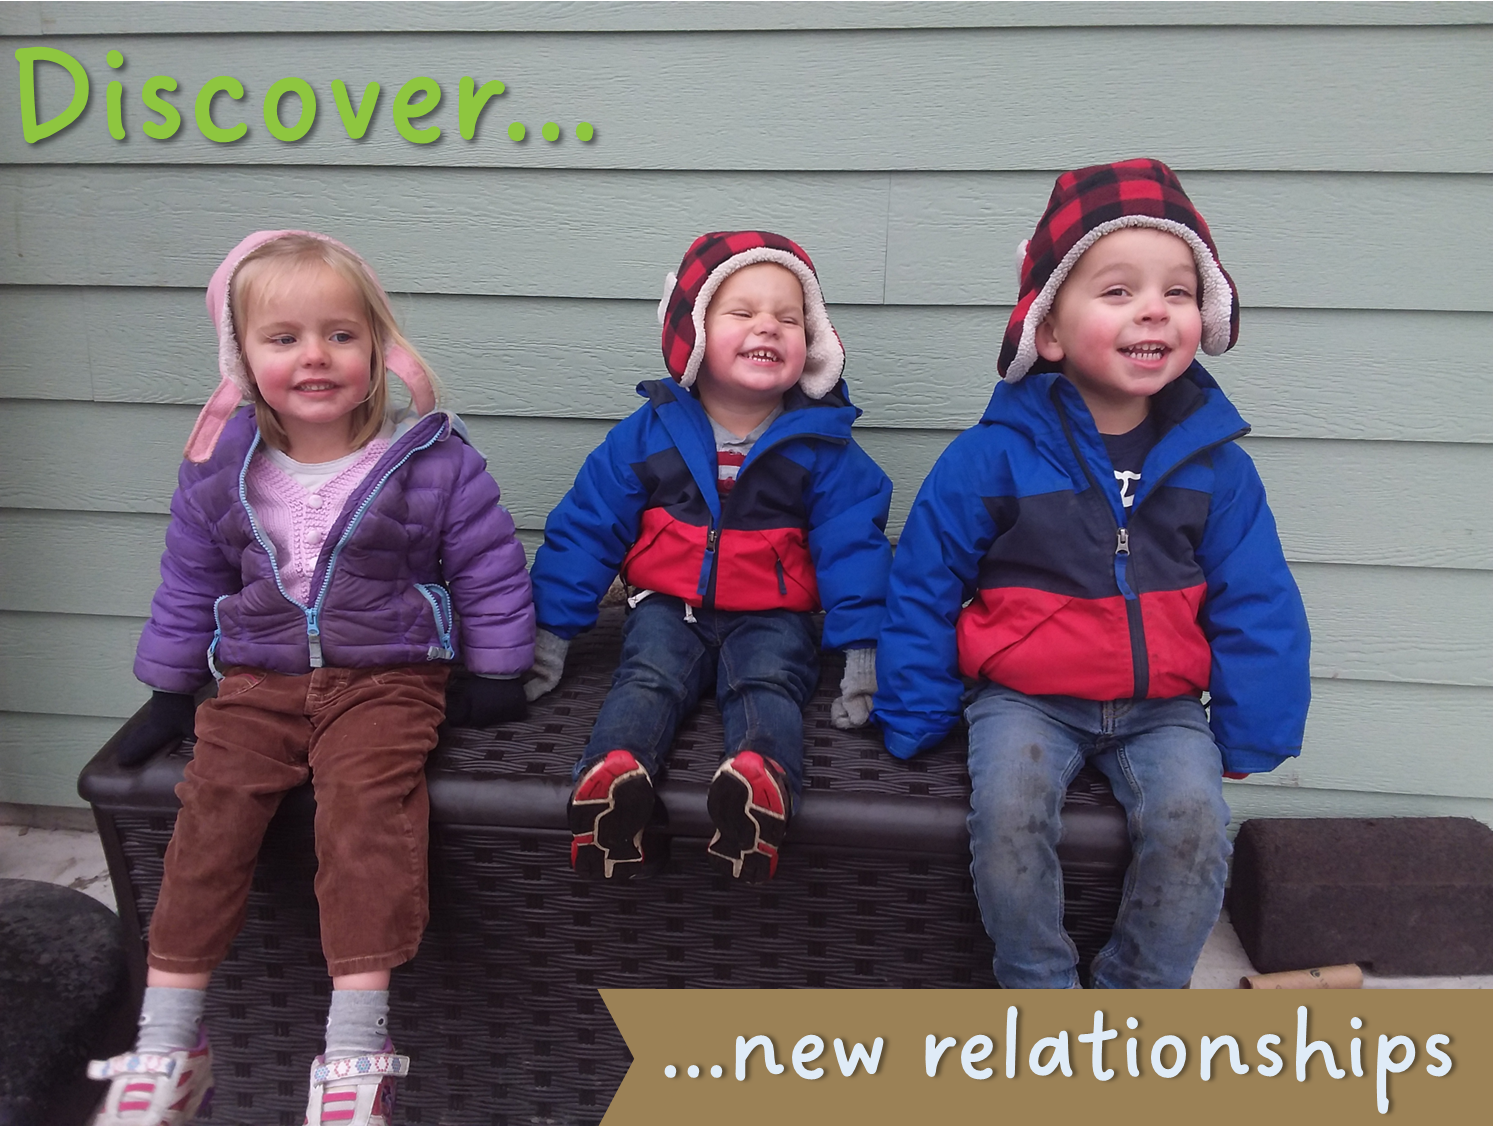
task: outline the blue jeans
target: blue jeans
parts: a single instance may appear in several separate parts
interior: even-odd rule
[[[803,787],[803,708],[818,686],[819,652],[807,614],[783,610],[725,612],[699,608],[686,620],[683,600],[655,593],[630,610],[624,622],[620,663],[574,777],[615,748],[631,751],[650,775],[656,775],[669,754],[678,724],[713,686],[724,727],[724,758],[749,749],[775,760],[785,770],[796,806]]]
[[[1225,834],[1230,812],[1222,797],[1222,762],[1200,702],[1192,697],[1098,702],[1063,696],[1029,696],[995,684],[984,684],[967,707],[972,804],[969,820],[973,878],[984,924],[995,945],[994,974],[1006,988],[1075,988],[1078,984],[1076,948],[1063,928],[1063,883],[1056,851],[1062,828],[1060,814],[1068,784],[1087,760],[1104,773],[1126,812],[1133,854],[1112,936],[1091,964],[1095,988],[1178,988],[1185,985],[1221,908],[1230,847]]]

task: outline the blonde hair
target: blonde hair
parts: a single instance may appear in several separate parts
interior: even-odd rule
[[[283,275],[296,269],[319,264],[330,269],[348,283],[363,301],[365,315],[372,332],[372,356],[369,394],[352,412],[352,445],[359,450],[380,433],[388,410],[388,395],[386,357],[393,348],[404,348],[421,368],[435,389],[435,377],[428,364],[401,333],[386,294],[360,259],[340,245],[312,236],[297,234],[278,238],[255,249],[240,262],[230,286],[230,309],[235,337],[243,355],[245,317],[253,296],[269,275]],[[275,411],[264,399],[245,358],[244,367],[249,383],[259,429],[266,443],[283,452],[289,451],[289,439]]]

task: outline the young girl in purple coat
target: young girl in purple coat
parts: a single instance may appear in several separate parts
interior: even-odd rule
[[[385,293],[362,258],[331,238],[306,232],[253,233],[234,249],[212,277],[206,300],[218,334],[221,382],[191,433],[172,504],[159,590],[138,648],[135,674],[154,691],[144,720],[120,740],[120,763],[133,766],[175,737],[197,734],[196,750],[177,793],[182,801],[150,930],[147,987],[135,1052],[91,1065],[90,1074],[113,1082],[95,1126],[175,1126],[192,1118],[212,1088],[211,1056],[201,1018],[208,980],[243,923],[252,872],[264,832],[284,793],[311,777],[317,802],[315,824],[322,944],[334,985],[324,1053],[312,1065],[306,1122],[388,1126],[394,1078],[408,1069],[386,1037],[390,969],[413,957],[427,920],[427,797],[423,768],[444,716],[461,725],[484,726],[523,714],[518,676],[532,664],[534,617],[524,555],[495,484],[455,417],[437,410],[429,371],[398,331]],[[414,410],[389,411],[388,373],[407,384]],[[214,676],[218,695],[196,708],[193,697]],[[451,661],[459,658],[474,676],[448,682]]]

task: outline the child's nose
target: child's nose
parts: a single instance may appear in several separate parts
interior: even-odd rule
[[[1164,294],[1157,292],[1144,294],[1138,310],[1138,319],[1145,321],[1155,321],[1167,319],[1169,312]]]

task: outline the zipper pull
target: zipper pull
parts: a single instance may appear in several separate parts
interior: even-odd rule
[[[715,552],[719,537],[719,529],[713,526],[708,533],[706,548],[708,552]]]
[[[323,659],[320,635],[317,620],[317,614],[315,610],[310,610],[307,617],[308,623],[307,629],[310,658],[310,664],[313,669],[323,667]]]
[[[1128,528],[1120,527],[1117,530],[1117,537],[1116,556],[1128,556],[1130,552]]]

